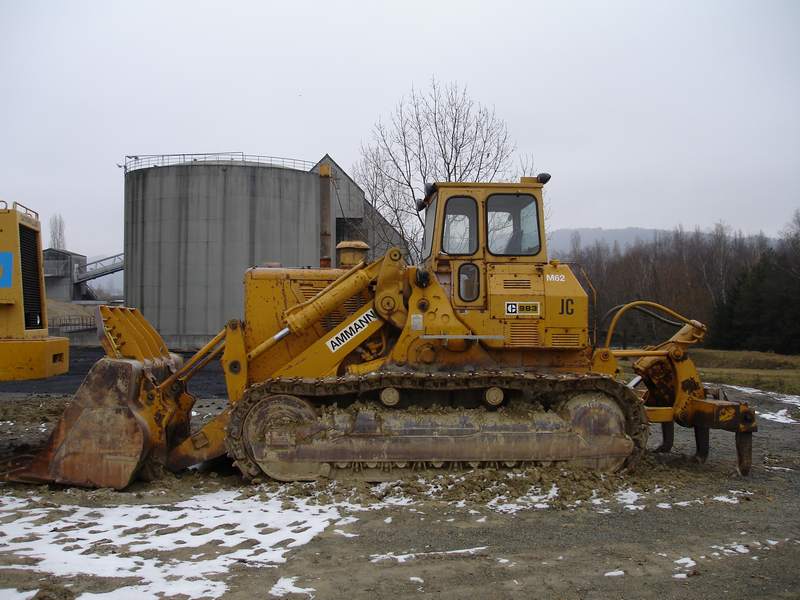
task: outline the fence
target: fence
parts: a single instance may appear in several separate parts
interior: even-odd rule
[[[94,316],[73,316],[67,316],[55,317],[49,320],[48,329],[53,330],[57,330],[61,334],[92,329],[96,329],[96,320]]]

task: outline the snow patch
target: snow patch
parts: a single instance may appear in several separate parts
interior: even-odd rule
[[[755,412],[760,418],[769,420],[775,422],[786,424],[795,424],[800,423],[799,421],[789,416],[787,409],[781,409],[775,412],[757,411]]]
[[[360,535],[358,534],[346,532],[341,529],[336,528],[338,529],[334,529],[334,533],[335,533],[342,536],[348,538],[357,537]]]
[[[303,499],[294,499],[291,508],[282,508],[285,500],[276,492],[261,498],[241,498],[238,491],[229,490],[205,494],[169,506],[154,504],[83,507],[71,505],[43,505],[35,498],[0,498],[0,521],[4,521],[4,550],[7,567],[66,577],[81,575],[139,579],[137,583],[113,591],[116,597],[155,597],[174,593],[176,589],[190,597],[220,597],[227,591],[226,583],[213,578],[237,562],[268,566],[286,562],[286,553],[309,542],[340,517],[337,505],[312,505]],[[169,555],[177,549],[198,549],[191,560],[177,561]],[[60,514],[57,523],[50,520],[54,513]]]
[[[798,395],[783,394],[754,388],[739,386],[728,385],[727,387],[750,394],[762,396],[781,403],[792,405],[800,407],[800,396]]]
[[[545,494],[541,489],[534,487],[525,495],[518,498],[513,502],[508,501],[507,496],[499,496],[487,503],[487,507],[498,512],[508,514],[512,514],[520,510],[533,508],[538,509],[545,509],[550,507],[549,502],[558,497],[559,490],[556,484],[552,484],[551,489]]]
[[[419,558],[453,555],[473,555],[487,549],[489,546],[483,546],[471,548],[446,551],[422,552],[418,553],[398,554],[391,552],[384,554],[370,555],[370,562],[375,563],[391,560],[402,563]]]
[[[742,544],[738,543],[733,543],[725,545],[712,545],[711,548],[719,551],[724,555],[729,556],[739,554],[748,554],[750,551],[748,547]]]
[[[690,568],[695,567],[697,563],[689,557],[684,557],[674,561],[675,563],[680,565],[686,568]]]
[[[692,504],[704,504],[704,503],[703,499],[695,499],[691,500],[683,501],[673,503],[675,506],[686,507],[690,506]]]
[[[269,594],[274,597],[281,597],[290,594],[305,594],[313,598],[312,592],[317,591],[313,588],[302,588],[295,585],[295,583],[298,577],[281,577],[269,591]]]
[[[646,507],[643,505],[636,504],[642,497],[642,495],[631,488],[619,491],[615,495],[618,502],[624,505],[627,510],[642,510]]]
[[[0,588],[0,598],[7,600],[29,600],[35,596],[38,590],[28,591],[23,591],[13,588]],[[9,423],[7,422],[0,422],[0,424]]]
[[[736,497],[726,496],[716,496],[712,498],[714,499],[713,500],[720,502],[731,504],[738,504],[739,502],[737,498]]]

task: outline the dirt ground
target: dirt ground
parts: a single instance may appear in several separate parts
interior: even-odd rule
[[[692,463],[692,432],[678,428],[672,455],[648,454],[635,473],[609,476],[554,468],[442,475],[377,485],[333,483],[279,485],[275,483],[244,484],[226,462],[136,485],[124,492],[0,483],[0,598],[347,598],[436,596],[446,598],[800,598],[800,444],[800,397],[728,387],[729,397],[750,401],[759,414],[751,477],[737,476],[732,433],[711,432],[711,457],[704,466]],[[79,351],[70,374],[47,382],[0,384],[0,459],[41,446],[94,357],[91,351]],[[211,372],[199,385],[198,421],[219,409],[224,389]],[[650,446],[658,444],[660,432],[652,431]]]

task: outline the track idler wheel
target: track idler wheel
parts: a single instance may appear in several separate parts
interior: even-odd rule
[[[600,392],[583,392],[574,395],[562,403],[558,409],[559,414],[569,423],[573,432],[596,450],[596,456],[574,459],[573,464],[608,472],[613,472],[622,468],[630,455],[636,450],[634,444],[626,435],[626,419],[623,411],[614,399]]]
[[[245,398],[235,408],[228,429],[228,444],[230,453],[245,476],[252,479],[262,472],[273,479],[280,481],[311,481],[329,475],[331,465],[314,461],[285,461],[280,459],[280,452],[303,443],[316,432],[313,427],[317,424],[317,414],[311,404],[304,400],[288,394],[274,394],[261,399]]]

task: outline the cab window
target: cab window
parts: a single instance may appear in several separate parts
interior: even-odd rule
[[[472,263],[465,263],[460,266],[458,272],[458,289],[460,300],[467,302],[473,302],[480,296],[480,272],[477,266]]]
[[[442,245],[442,251],[447,254],[456,255],[472,255],[478,250],[477,212],[477,202],[471,197],[453,196],[446,201]]]
[[[422,253],[422,258],[427,259],[431,254],[433,237],[435,225],[437,201],[438,197],[434,197],[425,210],[425,218],[424,233]]]
[[[487,226],[488,248],[493,255],[506,255],[529,256],[538,254],[540,250],[540,241],[537,204],[535,197],[528,194],[496,194],[489,196],[487,202]]]

